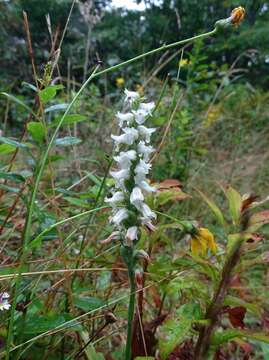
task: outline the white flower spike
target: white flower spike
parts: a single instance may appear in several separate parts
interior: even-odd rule
[[[151,136],[155,129],[146,127],[145,124],[148,118],[152,116],[152,112],[155,106],[153,102],[148,103],[142,102],[141,96],[136,92],[125,90],[125,101],[128,105],[128,113],[117,112],[116,116],[121,132],[119,135],[110,135],[114,141],[116,153],[114,159],[118,166],[118,170],[109,172],[115,181],[115,186],[111,197],[104,200],[111,206],[113,215],[110,220],[114,226],[116,231],[104,241],[106,243],[115,239],[120,239],[124,247],[129,247],[133,248],[139,239],[139,227],[144,226],[152,231],[154,230],[154,225],[150,222],[156,218],[156,215],[145,202],[145,193],[150,193],[156,191],[148,182],[146,177],[149,173],[151,168],[149,161],[151,155],[155,149],[149,144]]]

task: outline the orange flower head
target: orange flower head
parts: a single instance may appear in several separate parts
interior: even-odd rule
[[[240,6],[234,9],[233,10],[231,14],[231,21],[234,26],[239,26],[244,19],[246,12],[244,8]]]

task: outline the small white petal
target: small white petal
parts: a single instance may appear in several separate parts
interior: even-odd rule
[[[151,219],[156,219],[156,215],[150,208],[147,204],[143,203],[141,209],[142,213],[144,218]]]
[[[112,206],[116,203],[120,202],[124,200],[124,193],[122,191],[119,191],[115,192],[111,198],[105,198],[105,202],[111,204]]]
[[[120,209],[116,212],[115,213],[113,217],[111,218],[111,222],[117,225],[120,225],[121,222],[127,218],[128,218],[128,212],[125,208],[121,208],[123,209]]]
[[[126,233],[125,240],[124,244],[127,246],[132,246],[133,241],[137,240],[138,238],[138,227],[136,226],[135,226],[128,228],[128,229]]]
[[[156,128],[148,128],[142,125],[139,125],[138,128],[139,134],[144,138],[147,143],[148,143],[150,142],[150,138],[153,132],[154,133],[156,130]]]
[[[135,182],[136,185],[142,188],[142,186],[139,186],[144,182],[142,181],[146,181],[146,177],[144,173],[139,173],[137,174],[136,174],[134,178]]]
[[[11,296],[6,292],[5,292],[0,295],[1,299],[7,299]]]
[[[146,121],[146,117],[149,115],[146,110],[141,109],[137,109],[139,110],[133,111],[133,112],[135,119],[136,123],[140,125],[144,123]]]
[[[140,141],[138,144],[138,153],[143,156],[145,161],[148,161],[150,156],[150,154],[152,154],[153,153],[155,149],[150,145],[147,146],[144,141]]]
[[[144,180],[142,180],[142,182],[141,180],[139,184],[140,188],[141,188],[147,192],[156,192],[156,189],[148,184],[148,182]]]
[[[120,128],[121,127],[123,126],[126,121],[127,125],[131,124],[131,122],[132,122],[134,118],[134,114],[130,113],[122,113],[118,112],[116,115],[116,117],[119,123]]]
[[[156,228],[148,219],[142,217],[141,220],[142,225],[144,225],[148,230],[153,232],[154,230],[155,232]]]
[[[138,164],[135,169],[135,173],[138,174],[148,174],[150,169],[151,169],[151,164],[145,162],[144,160],[140,159],[139,163]]]
[[[134,187],[130,196],[130,200],[131,204],[133,204],[139,211],[141,208],[142,202],[144,201],[144,197],[140,188],[138,187]]]
[[[125,94],[125,102],[129,102],[131,104],[135,101],[139,99],[140,97],[139,93],[137,92],[132,91],[128,91],[126,88],[124,92]]]
[[[111,135],[111,137],[115,142],[117,145],[122,144],[132,145],[139,135],[138,131],[134,128],[128,128],[128,127],[122,129],[124,133],[125,134],[117,135]]]
[[[149,102],[151,103],[140,103],[139,108],[142,109],[147,112],[148,115],[152,115],[152,112],[155,107],[155,103],[153,102]]]
[[[132,161],[136,159],[136,151],[134,150],[130,150],[126,152],[120,152],[120,154],[119,155],[114,157],[114,160],[119,163],[120,167],[126,169],[130,167]]]
[[[124,190],[125,188],[124,184],[125,180],[129,179],[130,173],[129,169],[122,169],[118,171],[112,171],[110,172],[111,176],[115,179],[116,184],[115,185],[116,187],[122,189],[120,190]]]
[[[112,177],[116,180],[128,179],[130,175],[130,173],[128,169],[121,169],[123,170],[115,171],[111,171],[110,173]]]

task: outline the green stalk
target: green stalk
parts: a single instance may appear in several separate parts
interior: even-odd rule
[[[135,305],[135,296],[136,292],[134,271],[133,267],[128,267],[128,273],[130,288],[130,294],[128,310],[128,316],[127,333],[127,337],[125,355],[125,360],[131,360],[132,352],[132,348],[131,350],[132,344],[132,337],[133,321]]]
[[[35,181],[29,204],[26,220],[23,233],[23,242],[21,260],[18,272],[19,274],[17,278],[16,278],[14,295],[12,301],[8,333],[6,347],[6,360],[10,359],[9,355],[12,341],[13,339],[13,329],[16,305],[19,292],[20,283],[22,278],[21,275],[28,253],[28,244],[30,240],[30,234],[32,226],[32,221],[34,210],[34,206],[40,181],[44,171],[46,163],[59,131],[66,117],[77,100],[86,87],[93,79],[105,74],[116,70],[148,56],[172,48],[194,41],[198,39],[205,38],[216,34],[217,29],[212,30],[212,31],[205,33],[163,46],[144,53],[121,63],[100,71],[98,72],[100,65],[97,65],[92,73],[78,91],[70,103],[57,126],[45,151],[41,160],[40,165],[37,169]]]

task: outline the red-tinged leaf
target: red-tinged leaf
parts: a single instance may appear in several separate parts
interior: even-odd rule
[[[161,189],[167,189],[175,187],[182,187],[182,186],[181,182],[175,179],[167,179],[158,184],[158,188]]]
[[[258,197],[256,195],[252,194],[246,194],[248,195],[243,195],[242,200],[241,212],[243,212],[249,208],[252,204],[252,203],[256,201]]]
[[[248,231],[252,232],[256,232],[259,228],[266,224],[269,224],[269,210],[266,210],[259,212],[252,215],[249,220],[248,225]]]
[[[229,319],[233,327],[243,329],[245,326],[244,322],[244,318],[246,313],[246,308],[241,306],[237,306],[239,307],[229,308],[225,311],[228,313]]]
[[[247,342],[244,341],[240,339],[239,338],[236,342],[239,344],[240,348],[244,351],[246,355],[250,354],[253,348],[253,346]]]
[[[256,233],[252,233],[246,241],[247,243],[251,244],[256,243],[262,240],[263,240],[264,237]]]

